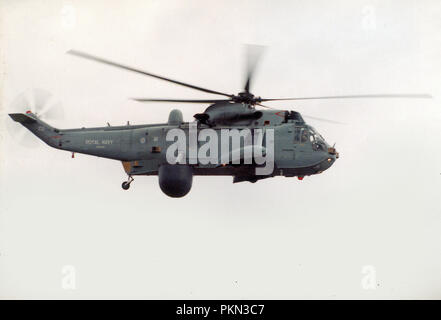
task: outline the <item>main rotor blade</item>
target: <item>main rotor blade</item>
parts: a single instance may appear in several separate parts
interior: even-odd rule
[[[220,92],[192,85],[182,82],[164,77],[157,75],[138,69],[125,65],[114,62],[95,56],[82,52],[74,50],[68,50],[67,53],[90,60],[98,62],[127,70],[159,79],[166,81],[186,87],[201,91],[208,93],[226,96],[231,98],[233,95]]]
[[[296,100],[306,100],[329,99],[347,99],[370,98],[429,98],[429,99],[433,97],[429,94],[368,94],[364,95],[354,95],[332,96],[310,97],[287,98],[267,99],[259,99],[263,102],[268,101],[273,101]]]
[[[276,109],[274,107],[268,106],[258,103],[255,104],[265,108],[270,109]]]
[[[246,45],[247,66],[245,87],[244,88],[245,92],[249,93],[252,79],[253,76],[259,61],[265,49],[265,46],[255,45]]]
[[[179,99],[151,99],[137,98],[133,98],[131,99],[140,102],[171,102],[190,103],[209,103],[224,102],[228,102],[232,100],[224,99],[212,99],[202,100],[204,99],[199,100]]]
[[[346,123],[340,122],[334,120],[330,120],[328,119],[311,116],[302,114],[301,113],[302,117],[311,119],[319,121],[331,123],[336,124],[346,125]],[[259,103],[257,103],[255,104],[265,108],[272,109],[276,109],[270,106],[263,105]]]
[[[311,119],[319,121],[331,123],[336,124],[347,125],[347,123],[345,123],[333,120],[322,118],[306,115],[305,115],[302,113],[301,115],[302,117]]]

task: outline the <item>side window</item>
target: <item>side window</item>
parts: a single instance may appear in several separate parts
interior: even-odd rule
[[[315,132],[310,130],[309,131],[309,139],[311,143],[315,142],[316,141],[315,136]]]
[[[301,128],[297,127],[295,130],[294,141],[296,143],[303,143],[307,142],[310,137],[308,130],[305,129],[307,128]]]
[[[304,128],[302,128],[301,137],[301,143],[304,143],[308,141],[309,135],[308,131]]]
[[[294,143],[299,143],[300,141],[300,128],[295,128],[294,135]]]

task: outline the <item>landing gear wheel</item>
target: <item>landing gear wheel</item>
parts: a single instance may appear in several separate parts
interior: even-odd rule
[[[130,188],[130,184],[134,181],[134,178],[131,176],[129,176],[128,180],[123,182],[122,184],[122,188],[125,190],[128,190]]]
[[[125,181],[125,182],[122,183],[122,187],[124,190],[128,190],[130,187],[130,183],[129,183]]]

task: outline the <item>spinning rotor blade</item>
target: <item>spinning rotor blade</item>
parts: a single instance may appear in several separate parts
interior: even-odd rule
[[[52,120],[63,119],[64,113],[60,102],[55,99],[53,95],[46,91],[41,89],[30,89],[18,95],[7,108],[6,116],[8,113],[23,113],[27,111],[30,111],[43,120]],[[25,147],[36,147],[41,144],[36,137],[24,127],[11,120],[8,116],[4,118],[5,126],[11,138],[17,143]]]
[[[79,57],[109,65],[148,76],[166,81],[183,86],[208,93],[226,96],[229,97],[233,97],[233,95],[212,90],[192,85],[182,82],[171,79],[157,75],[138,69],[125,65],[114,62],[101,58],[82,52],[74,50],[70,50],[66,52]]]
[[[38,114],[38,116],[44,119],[45,120],[56,120],[64,118],[64,114],[61,102],[60,101],[56,101],[52,98],[45,106]]]
[[[316,117],[302,114],[301,113],[302,117],[311,119],[323,122],[326,122],[334,124],[347,125],[347,123],[339,122],[340,121],[331,120],[323,118]]]
[[[364,95],[354,95],[332,96],[310,97],[287,98],[265,99],[260,99],[260,101],[277,101],[298,100],[307,100],[330,99],[347,99],[370,98],[428,98],[432,98],[432,96],[428,94],[368,94]]]
[[[190,103],[211,103],[224,102],[228,102],[232,100],[224,99],[212,99],[202,100],[204,99],[199,100],[175,99],[151,99],[137,98],[133,98],[131,99],[140,102],[171,102]]]
[[[310,116],[302,114],[301,113],[302,117],[311,119],[319,121],[331,123],[336,124],[341,124],[346,125],[346,123],[336,121],[322,118],[314,117],[315,116]],[[258,105],[265,108],[271,109],[275,109],[275,108],[257,103],[257,105]]]
[[[32,89],[29,93],[33,98],[34,104],[29,107],[29,109],[40,118],[47,120],[55,120],[63,118],[64,114],[61,102],[55,99],[53,95],[47,91],[40,89]],[[20,106],[23,107],[24,105]],[[18,108],[15,109],[18,110]]]
[[[270,109],[276,109],[274,107],[263,105],[259,103],[255,103],[258,105],[265,108]]]
[[[261,57],[265,50],[265,46],[255,45],[246,45],[247,70],[246,73],[246,81],[244,89],[245,92],[249,93],[251,84],[252,78],[257,67],[259,61]]]
[[[35,115],[41,116],[48,107],[48,105],[52,97],[52,95],[48,92],[44,90],[40,89],[32,89],[27,92],[26,93],[32,102],[29,106],[27,110],[31,110]],[[20,107],[25,107],[25,105],[23,105]]]

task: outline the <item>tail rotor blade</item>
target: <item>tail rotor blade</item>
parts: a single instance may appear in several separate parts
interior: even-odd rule
[[[11,113],[23,113],[29,110],[34,113],[37,117],[44,119],[57,120],[63,118],[64,114],[61,103],[54,98],[49,92],[41,89],[30,89],[18,95],[9,106],[6,114]],[[7,116],[3,119],[7,131],[10,137],[18,144],[24,147],[31,148],[40,145],[40,143],[36,137],[24,127],[13,121]]]
[[[52,102],[46,105],[45,109],[41,111],[41,117],[45,119],[46,120],[56,120],[63,119],[64,117],[64,110],[60,101],[56,101],[52,100]]]
[[[33,148],[37,147],[39,143],[37,138],[23,126],[11,120],[9,116],[4,116],[2,120],[7,133],[8,139],[21,146],[27,148]]]
[[[33,104],[33,108],[31,109],[35,114],[40,115],[42,114],[47,107],[47,105],[50,101],[52,96],[50,93],[45,90],[41,89],[32,89],[30,92],[34,102]]]
[[[24,111],[30,110],[33,108],[34,104],[33,99],[29,93],[29,91],[27,91],[22,93],[15,97],[11,104],[9,106],[8,110],[13,111],[26,112]]]
[[[14,130],[14,140],[18,142],[21,145],[28,148],[33,148],[37,147],[39,143],[37,139],[24,127],[19,127],[18,129]]]

